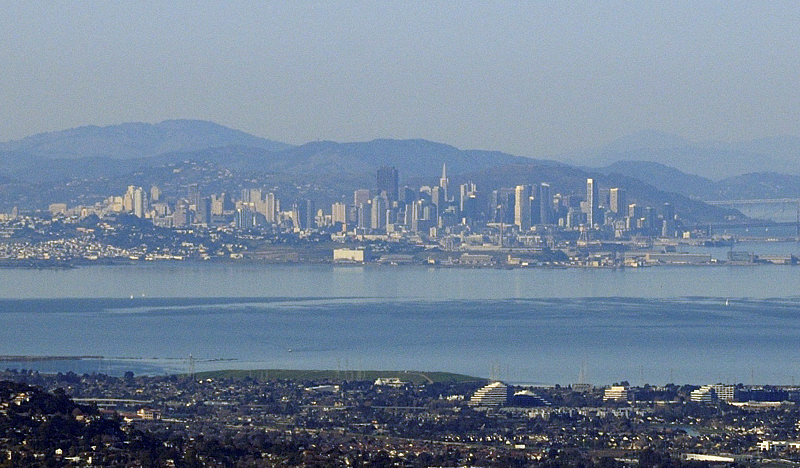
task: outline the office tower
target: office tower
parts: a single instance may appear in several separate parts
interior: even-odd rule
[[[402,219],[401,223],[405,226],[410,228],[412,223],[413,203],[410,203],[405,205],[402,209],[401,215]]]
[[[509,387],[501,382],[495,381],[477,390],[473,395],[468,402],[468,406],[491,407],[497,407],[505,405],[507,403],[509,395]]]
[[[155,185],[152,185],[150,191],[150,201],[153,203],[157,202],[161,200],[161,191],[159,187]]]
[[[626,202],[625,191],[624,189],[616,187],[610,189],[609,194],[609,199],[610,211],[616,214],[624,214],[627,206]]]
[[[140,218],[143,218],[147,209],[146,200],[146,195],[144,191],[141,187],[137,187],[134,191],[133,198],[133,211],[134,215]]]
[[[539,223],[541,224],[548,225],[553,224],[553,206],[552,197],[550,189],[550,185],[546,183],[541,183],[538,189],[538,197]]]
[[[307,199],[293,204],[292,211],[292,217],[296,227],[302,230],[313,229],[313,225],[315,210],[313,200]]]
[[[324,213],[323,209],[319,208],[316,212],[314,219],[314,224],[317,228],[328,227],[332,225],[331,216]]]
[[[641,206],[634,203],[628,205],[628,217],[635,219],[638,219],[642,217],[642,208]]]
[[[461,217],[469,223],[475,220],[478,215],[478,209],[477,196],[475,192],[469,192],[465,200],[462,200],[462,204]]]
[[[254,224],[254,214],[247,206],[243,206],[236,210],[235,221],[235,228],[244,230],[253,228]]]
[[[314,200],[308,199],[304,201],[305,209],[303,223],[303,229],[312,229],[315,227],[314,223],[314,219],[316,211]]]
[[[369,203],[371,197],[369,189],[359,189],[354,191],[354,205],[358,207],[360,205]]]
[[[586,218],[586,213],[573,207],[569,207],[566,216],[565,222],[567,228],[572,229],[579,227],[581,224],[585,224]]]
[[[626,219],[626,228],[629,230],[633,230],[639,227],[640,221],[643,215],[642,212],[643,211],[641,206],[634,203],[628,205],[628,215]]]
[[[347,205],[347,226],[350,227],[357,226],[358,220],[359,206],[353,205]]]
[[[674,221],[665,219],[661,219],[661,231],[660,233],[661,237],[674,237],[674,226],[673,228]]]
[[[191,214],[189,210],[189,203],[185,200],[179,200],[176,204],[175,210],[173,214],[173,227],[184,227],[188,226],[191,222]]]
[[[127,187],[126,193],[123,196],[123,211],[128,212],[132,212],[134,208],[133,203],[134,205],[134,194],[136,187],[131,185]]]
[[[530,229],[531,225],[531,185],[518,185],[515,189],[515,211],[514,224],[522,231],[526,231]]]
[[[440,202],[445,202],[449,201],[448,194],[449,179],[447,176],[446,167],[446,163],[443,163],[442,170],[442,174],[440,178],[439,186],[441,190],[440,197]]]
[[[439,183],[439,187],[441,191],[442,200],[447,202],[448,198],[449,176],[448,178],[446,168],[446,163],[443,163],[442,168],[442,172]]]
[[[476,194],[477,190],[477,185],[470,181],[466,183],[459,186],[459,211],[462,212],[465,210],[464,205],[467,200],[469,200],[470,196]]]
[[[213,215],[221,216],[223,213],[223,200],[221,195],[212,194],[211,198],[212,214]]]
[[[264,215],[268,223],[274,223],[276,220],[276,215],[280,208],[280,204],[274,193],[270,192],[265,196],[265,206]]]
[[[357,205],[357,227],[361,229],[369,229],[371,226],[371,222],[370,218],[371,212],[371,205],[368,203],[362,203]]]
[[[541,188],[538,184],[531,186],[530,209],[530,222],[531,226],[541,224],[540,214],[540,209],[539,205],[541,196],[540,193]]]
[[[435,206],[439,207],[445,205],[445,200],[443,194],[444,193],[442,188],[438,186],[433,186],[430,191],[430,200]]]
[[[645,215],[644,213],[645,222],[644,226],[648,231],[649,234],[653,234],[657,227],[660,228],[660,225],[657,224],[657,214],[655,208],[650,206],[645,207]]]
[[[604,390],[603,401],[626,401],[629,396],[629,389],[625,386],[618,385],[616,386],[612,386]]]
[[[514,224],[515,212],[515,189],[509,188],[501,188],[492,192],[490,196],[490,202],[489,211],[491,222],[510,224]]]
[[[231,197],[227,192],[223,192],[221,195],[223,212],[231,212],[235,209],[235,205]]]
[[[200,195],[199,184],[193,183],[188,185],[187,191],[188,201],[190,205],[196,209],[200,204]]]
[[[207,225],[212,225],[212,201],[210,197],[205,197],[200,200],[200,205],[197,211],[199,220],[198,221]]]
[[[403,194],[402,201],[403,203],[408,204],[412,203],[417,200],[418,196],[418,192],[415,190],[407,186],[405,186],[403,190]]]
[[[340,202],[332,203],[332,221],[335,225],[335,223],[347,224],[347,207],[345,203]]]
[[[438,212],[436,206],[427,200],[421,199],[410,205],[411,211],[410,222],[411,220],[410,228],[412,232],[427,232],[430,228],[435,226],[438,218]]]
[[[377,185],[378,195],[384,192],[387,199],[390,202],[398,200],[398,172],[395,167],[387,166],[378,168],[377,173]]]
[[[259,196],[258,198],[253,199],[253,201],[249,204],[253,209],[256,213],[263,215],[266,219],[268,209],[267,208],[267,202],[263,198]]]
[[[672,204],[667,202],[663,205],[662,210],[662,214],[661,237],[673,237],[675,234],[675,215],[674,208]]]
[[[409,226],[412,232],[419,232],[419,222],[421,215],[421,207],[425,200],[418,200],[410,206],[411,210],[410,221]]]
[[[664,220],[670,220],[670,221],[674,220],[675,216],[675,212],[674,207],[671,203],[667,202],[663,204],[662,209],[662,215]]]
[[[250,203],[254,204],[254,205],[263,200],[262,194],[262,190],[260,189],[250,189]]]
[[[586,203],[587,225],[589,228],[593,228],[598,222],[598,187],[595,180],[592,178],[586,178]]]
[[[386,211],[388,205],[386,199],[382,196],[375,196],[372,200],[370,219],[370,229],[377,230],[385,229],[386,221]]]

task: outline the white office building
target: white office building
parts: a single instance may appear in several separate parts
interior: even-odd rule
[[[629,392],[627,386],[612,386],[605,389],[604,392],[603,401],[627,401],[629,396]]]
[[[489,384],[477,390],[467,404],[471,406],[501,406],[506,404],[508,400],[509,392],[508,386],[501,382],[497,381]]]

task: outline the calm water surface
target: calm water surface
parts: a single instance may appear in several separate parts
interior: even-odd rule
[[[68,270],[0,270],[0,355],[100,355],[112,358],[99,361],[0,362],[0,366],[120,373],[127,369],[152,373],[187,370],[190,353],[196,360],[196,369],[242,368],[416,369],[453,371],[520,382],[575,383],[582,362],[586,362],[588,382],[749,382],[792,383],[800,368],[800,267],[668,267],[616,270],[552,269],[452,269],[413,267],[359,267],[174,264],[149,264],[132,266],[90,267]]]

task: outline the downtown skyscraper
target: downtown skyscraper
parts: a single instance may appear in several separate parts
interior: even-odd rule
[[[597,216],[598,214],[598,188],[596,182],[593,178],[586,178],[586,204],[587,226],[590,230],[599,221]]]
[[[378,194],[385,193],[386,198],[390,202],[398,200],[398,172],[396,168],[392,166],[385,166],[379,168],[377,171],[377,186]]]

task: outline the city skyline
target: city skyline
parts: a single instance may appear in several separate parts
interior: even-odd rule
[[[452,466],[630,468],[725,466],[800,466],[800,347],[800,118],[800,85],[800,1],[753,1],[438,2],[374,0],[328,1],[124,2],[55,0],[47,3],[5,2],[0,27],[0,318],[0,466],[408,466]]]

